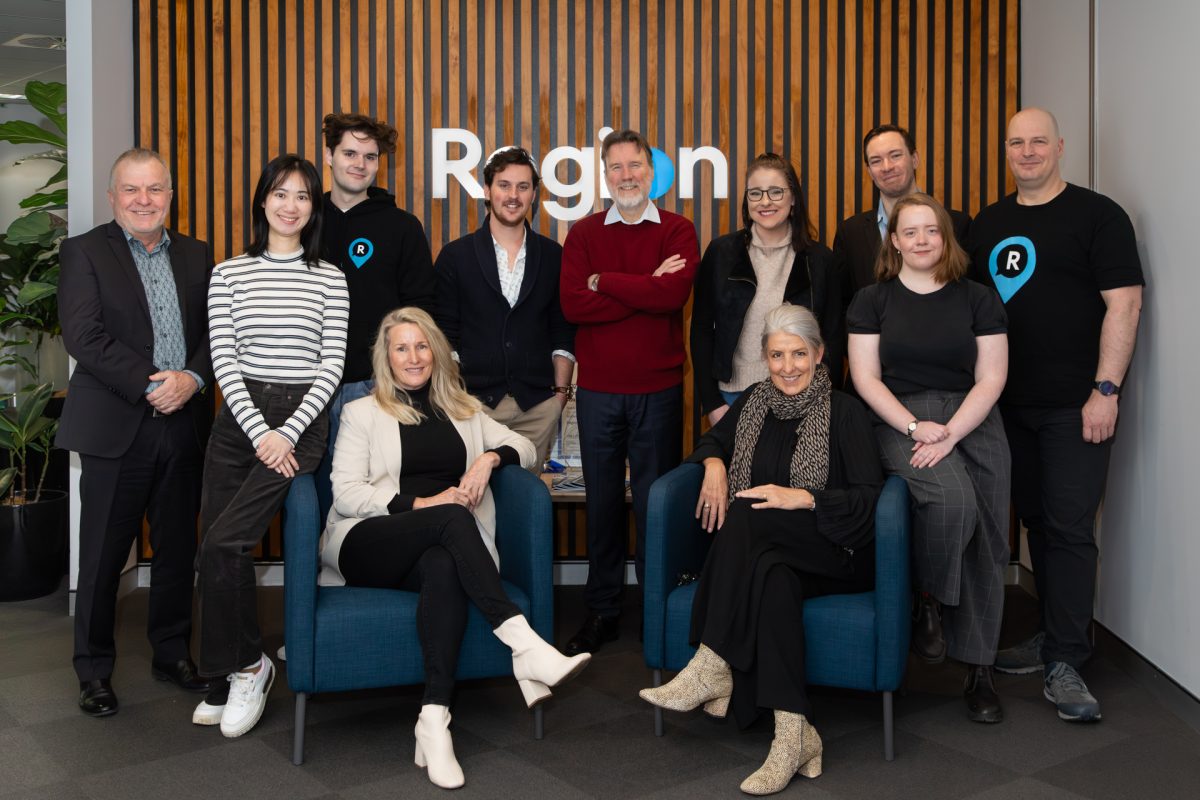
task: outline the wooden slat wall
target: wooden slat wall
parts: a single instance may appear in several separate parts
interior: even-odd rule
[[[482,207],[452,180],[447,200],[429,197],[430,128],[459,126],[476,132],[485,155],[504,143],[521,142],[539,158],[556,146],[596,147],[599,127],[635,126],[675,161],[680,146],[716,145],[729,159],[729,200],[714,200],[710,165],[697,167],[695,199],[681,200],[674,188],[657,202],[694,220],[702,249],[711,239],[738,226],[744,165],[757,153],[770,148],[796,161],[814,224],[827,244],[839,220],[876,202],[858,150],[863,132],[881,121],[902,124],[914,131],[922,157],[918,184],[950,205],[974,213],[1011,189],[1000,144],[1006,119],[1018,108],[1018,0],[422,0],[134,0],[136,144],[160,150],[172,167],[177,191],[170,224],[211,241],[218,260],[242,252],[249,226],[248,196],[264,163],[289,149],[321,164],[320,120],[328,111],[353,110],[385,117],[400,129],[399,150],[381,166],[380,182],[424,223],[434,249],[478,226]],[[540,211],[535,226],[561,242],[569,226]]]

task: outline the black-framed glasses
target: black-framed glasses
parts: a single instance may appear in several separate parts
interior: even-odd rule
[[[786,195],[788,191],[785,187],[772,186],[765,189],[759,188],[746,189],[746,196],[749,201],[754,202],[760,202],[765,196],[773,201],[781,201]]]

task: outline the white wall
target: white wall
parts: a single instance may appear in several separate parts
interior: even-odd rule
[[[1200,126],[1200,106],[1188,80],[1194,69],[1194,33],[1200,30],[1200,7],[1189,0],[1143,0],[1135,5],[1117,0],[1096,0],[1094,77],[1095,103],[1093,162],[1094,188],[1118,201],[1132,218],[1147,282],[1138,346],[1122,397],[1120,422],[1100,525],[1101,555],[1100,578],[1095,618],[1196,697],[1200,695],[1200,580],[1194,576],[1200,563],[1200,538],[1193,505],[1200,465],[1200,419],[1195,410],[1200,392],[1200,361],[1194,352],[1192,328],[1200,293],[1200,270],[1195,253],[1195,187],[1190,150]],[[1088,0],[1022,3],[1022,104],[1042,104],[1056,112],[1064,129],[1068,159],[1086,148],[1086,115],[1080,123],[1077,110],[1087,106],[1088,49],[1077,46],[1081,31],[1088,34]],[[1081,171],[1073,159],[1064,170],[1072,181],[1086,184],[1086,163]]]
[[[76,236],[113,217],[106,197],[109,168],[117,156],[134,143],[132,3],[111,3],[107,0],[67,0],[66,13],[68,109],[68,147],[70,167],[69,194],[69,233]],[[73,455],[71,470],[71,549],[70,582],[72,611],[78,576],[79,469],[77,456]]]

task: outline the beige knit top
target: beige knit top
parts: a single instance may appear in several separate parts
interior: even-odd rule
[[[766,316],[770,311],[782,304],[787,281],[795,256],[792,246],[789,225],[787,236],[780,245],[766,245],[760,240],[757,229],[752,227],[749,258],[755,273],[757,286],[754,297],[747,311],[733,358],[731,380],[718,383],[722,391],[739,392],[769,376],[769,372],[762,354],[761,335]]]

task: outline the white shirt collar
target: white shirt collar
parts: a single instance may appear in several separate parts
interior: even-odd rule
[[[604,220],[604,225],[609,225],[620,222],[631,225],[635,225],[645,221],[656,223],[661,223],[659,212],[654,203],[648,202],[641,216],[635,222],[628,222],[622,217],[616,203],[610,206]]]

